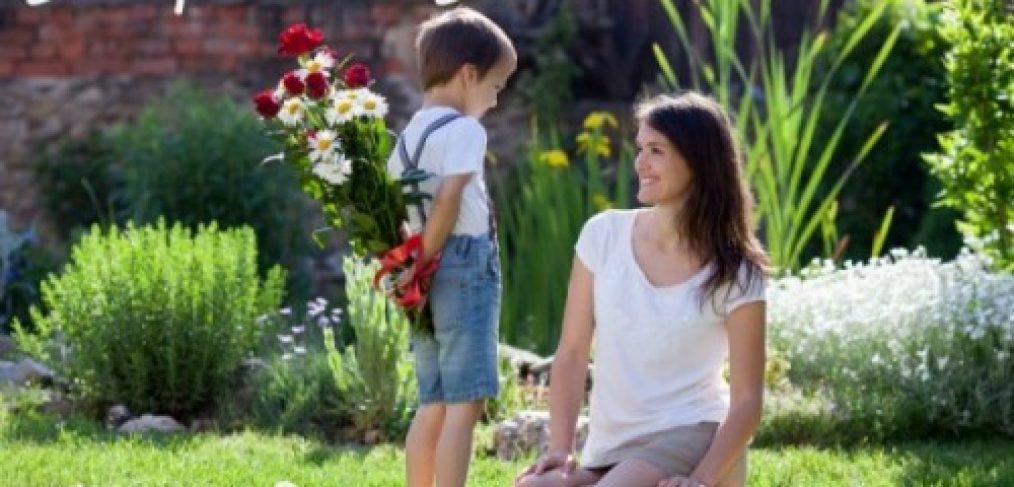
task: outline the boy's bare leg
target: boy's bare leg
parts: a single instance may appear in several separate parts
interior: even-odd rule
[[[406,438],[405,452],[406,458],[406,486],[411,487],[433,487],[435,478],[436,454],[442,428],[445,420],[446,406],[441,403],[423,405],[416,411]]]
[[[436,473],[437,487],[465,487],[469,466],[472,456],[472,444],[474,427],[482,412],[484,401],[480,400],[466,403],[447,404],[445,416],[436,453]]]

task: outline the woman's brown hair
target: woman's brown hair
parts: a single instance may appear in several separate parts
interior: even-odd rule
[[[687,92],[676,96],[657,96],[639,104],[636,109],[636,118],[663,135],[687,162],[692,175],[689,190],[677,228],[696,256],[713,265],[713,273],[703,285],[701,298],[711,297],[714,303],[715,294],[724,286],[728,285],[727,296],[736,287],[745,292],[757,273],[768,274],[768,259],[753,231],[751,221],[753,199],[742,172],[743,161],[730,120],[718,103],[709,97],[693,92]],[[745,261],[747,272],[744,280],[739,279],[739,270]]]

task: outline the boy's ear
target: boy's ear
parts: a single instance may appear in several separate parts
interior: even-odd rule
[[[459,69],[459,74],[462,78],[462,80],[468,84],[473,84],[479,81],[479,73],[478,68],[474,65],[469,63],[462,65]]]

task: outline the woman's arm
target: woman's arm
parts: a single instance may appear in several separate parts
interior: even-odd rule
[[[732,312],[726,323],[729,339],[730,381],[731,395],[730,408],[726,419],[719,428],[709,450],[689,477],[712,487],[722,480],[745,450],[761,420],[766,355],[765,342],[765,324],[766,304],[762,301],[745,304]]]
[[[517,476],[516,481],[530,474],[538,474],[558,468],[571,469],[575,466],[571,455],[577,418],[583,401],[594,324],[593,313],[593,274],[576,256],[573,262],[563,320],[561,335],[551,369],[550,418],[550,441],[547,451],[534,464]]]
[[[570,453],[572,449],[577,417],[580,411],[584,397],[589,357],[594,326],[593,309],[593,275],[578,258],[574,258],[572,266],[560,340],[552,364],[550,380],[551,387],[550,400],[550,438],[549,451]]]

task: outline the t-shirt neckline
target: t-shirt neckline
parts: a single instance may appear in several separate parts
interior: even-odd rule
[[[658,286],[652,283],[648,278],[644,270],[638,262],[634,254],[633,237],[633,231],[638,214],[642,213],[648,210],[643,208],[631,210],[631,215],[626,223],[624,243],[625,242],[625,252],[634,271],[638,276],[639,280],[648,288],[653,291],[661,293],[680,291],[690,286],[698,281],[711,267],[710,263],[702,266],[692,275],[681,281],[674,284]]]

